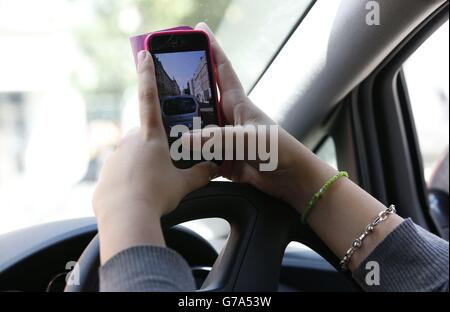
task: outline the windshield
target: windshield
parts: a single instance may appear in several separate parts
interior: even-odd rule
[[[190,98],[173,98],[175,99],[171,99],[163,100],[163,110],[164,114],[169,116],[194,113],[196,110],[196,104],[194,100]]]
[[[179,25],[193,25],[200,21],[206,21],[214,31],[233,63],[247,91],[255,83],[312,2],[308,0],[213,0],[42,0],[38,1],[24,0],[0,1],[0,233],[35,224],[56,220],[94,215],[91,208],[91,197],[102,164],[122,136],[138,123],[135,70],[128,39],[132,35]],[[177,113],[168,103],[164,109],[168,114]]]

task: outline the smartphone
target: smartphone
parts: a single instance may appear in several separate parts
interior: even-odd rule
[[[202,30],[178,30],[171,30],[152,33],[146,37],[146,46],[153,58],[162,117],[170,145],[178,138],[170,136],[171,129],[177,125],[183,125],[190,130],[197,128],[203,128],[209,125],[222,126],[222,114],[218,97],[218,90],[215,65],[208,35]],[[183,168],[189,167],[203,160],[194,160],[175,161],[175,166]]]

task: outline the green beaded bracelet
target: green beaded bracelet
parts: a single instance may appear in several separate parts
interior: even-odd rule
[[[316,192],[308,203],[302,214],[301,218],[301,222],[304,223],[306,222],[307,218],[311,211],[324,194],[331,186],[331,185],[339,179],[343,177],[349,178],[348,172],[342,171],[340,172],[339,172],[324,183],[324,185],[320,188],[318,192]]]

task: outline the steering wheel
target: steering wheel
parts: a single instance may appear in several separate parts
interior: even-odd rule
[[[283,202],[267,195],[247,185],[227,182],[211,182],[208,186],[188,195],[174,211],[162,218],[162,228],[166,229],[183,222],[205,218],[217,217],[225,219],[230,225],[230,234],[226,244],[216,260],[200,291],[277,291],[282,259],[286,246],[292,241],[296,241],[306,244],[320,254],[337,268],[339,261],[311,230],[308,226],[301,224],[299,214]],[[88,245],[78,260],[79,285],[66,285],[65,292],[98,291],[99,247],[98,235],[96,235]]]

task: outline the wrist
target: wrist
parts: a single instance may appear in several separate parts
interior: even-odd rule
[[[120,219],[124,217],[126,218],[133,213],[142,215],[142,217],[161,218],[166,212],[171,211],[172,204],[165,201],[160,197],[159,200],[155,200],[159,196],[152,195],[143,195],[127,192],[129,191],[103,191],[102,193],[112,194],[107,196],[94,194],[94,197],[92,203],[95,214],[98,222],[102,220],[111,218],[115,215]],[[132,189],[133,185],[127,188]]]
[[[165,246],[165,244],[159,215],[153,215],[150,213],[141,213],[135,210],[130,210],[119,213],[105,214],[102,218],[98,218],[98,228],[100,240],[100,246],[101,260],[102,264],[107,261],[116,254],[131,247],[146,245],[161,246]]]
[[[299,148],[297,161],[291,172],[292,189],[289,190],[288,203],[293,207],[301,214],[315,193],[319,191],[320,189],[330,178],[338,173],[338,171],[321,160],[317,156],[302,145]]]
[[[94,205],[97,221],[100,240],[100,246],[101,260],[102,264],[119,252],[128,248],[141,245],[146,245],[165,246],[160,220],[163,212],[166,207],[159,206],[155,203],[152,204],[147,201],[135,200],[122,200],[125,198],[116,196],[115,198],[111,197],[106,201],[97,201]]]

